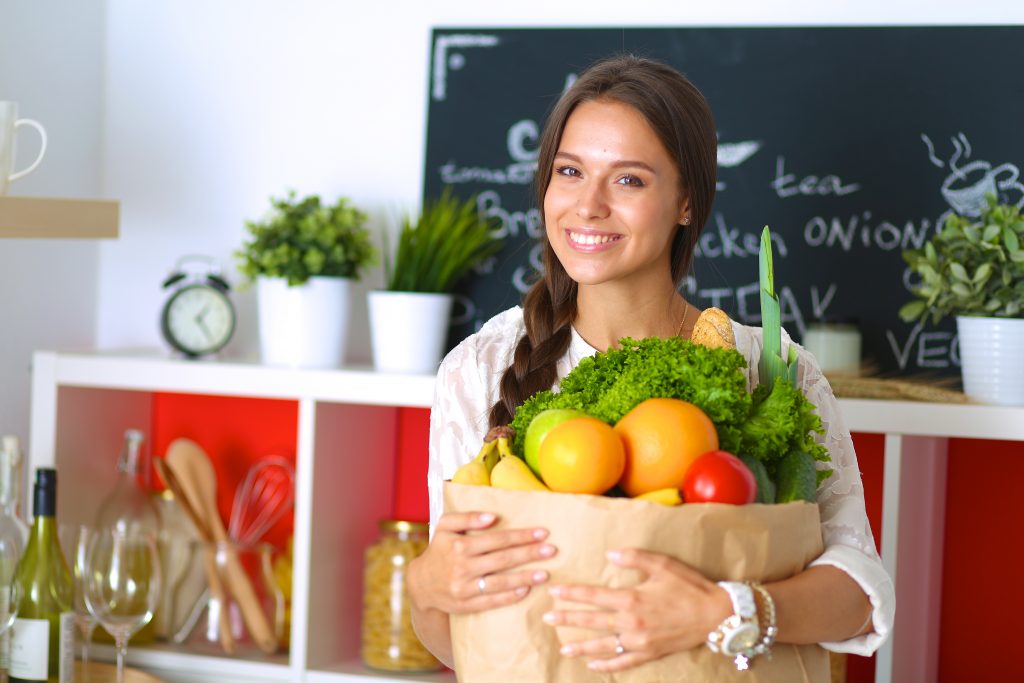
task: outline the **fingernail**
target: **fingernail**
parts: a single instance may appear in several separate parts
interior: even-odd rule
[[[542,540],[547,537],[548,533],[547,529],[542,529],[538,528],[533,531],[533,537],[537,540]]]
[[[553,586],[549,588],[549,594],[555,597],[560,597],[563,593],[563,588],[560,586]]]
[[[560,648],[560,653],[565,656],[571,656],[574,654],[574,650],[573,646],[569,645],[565,645]]]
[[[617,550],[609,550],[606,554],[607,558],[612,561],[618,561],[622,559],[622,555],[621,551]]]
[[[515,594],[520,597],[525,596],[530,590],[528,586],[520,586],[515,589]]]
[[[592,661],[587,664],[588,669],[595,670],[595,671],[601,669],[602,665],[599,661]]]
[[[546,623],[550,624],[554,624],[556,620],[554,612],[548,612],[542,615],[542,620]]]
[[[541,556],[548,557],[552,556],[555,552],[555,548],[551,545],[545,544],[540,547],[538,551]]]
[[[535,583],[539,583],[544,581],[548,578],[547,572],[541,571],[533,572],[532,579]]]
[[[480,522],[485,524],[493,522],[496,516],[492,513],[481,513],[478,518]]]

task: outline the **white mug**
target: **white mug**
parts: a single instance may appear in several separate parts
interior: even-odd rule
[[[41,162],[47,146],[47,136],[45,130],[41,124],[33,119],[17,119],[17,103],[12,101],[0,101],[0,195],[6,194],[9,183],[22,177],[33,171]],[[41,138],[41,143],[37,158],[27,167],[20,171],[14,172],[15,148],[15,137],[17,128],[24,125],[36,128]]]

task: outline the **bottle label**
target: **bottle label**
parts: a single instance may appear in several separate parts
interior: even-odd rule
[[[75,629],[75,613],[69,611],[61,614],[59,623],[60,635],[60,652],[59,656],[60,664],[59,679],[60,683],[74,683]]]
[[[17,618],[14,623],[12,629],[10,671],[10,675],[15,678],[29,680],[46,681],[48,677],[48,668],[49,638],[50,632],[49,621],[45,619],[27,619]]]

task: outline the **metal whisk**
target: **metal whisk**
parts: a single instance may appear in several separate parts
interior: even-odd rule
[[[267,456],[254,463],[236,489],[228,531],[229,537],[242,547],[254,545],[291,509],[294,501],[294,468],[285,458],[278,456]]]

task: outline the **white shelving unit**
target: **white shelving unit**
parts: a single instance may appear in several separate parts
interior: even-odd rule
[[[298,402],[297,466],[291,647],[289,655],[236,659],[163,646],[129,648],[129,661],[173,683],[226,683],[232,681],[308,683],[454,682],[452,673],[393,677],[368,670],[359,661],[362,551],[376,536],[376,520],[389,516],[393,487],[397,411],[401,407],[430,407],[434,377],[378,374],[361,368],[329,371],[277,369],[251,364],[173,360],[152,355],[38,353],[34,354],[29,468],[56,464],[62,473],[58,507],[62,519],[91,520],[99,492],[113,484],[114,469],[107,460],[119,451],[123,427],[130,424],[147,424],[154,392],[287,399]],[[910,683],[936,680],[947,443],[948,437],[1024,440],[1024,408],[842,399],[842,412],[851,431],[885,434],[885,482],[883,494],[882,557],[896,583],[900,607],[895,633],[878,655],[876,681]]]
[[[124,427],[149,424],[153,393],[160,392],[295,400],[298,404],[291,644],[288,656],[233,658],[162,645],[129,647],[129,663],[152,672],[170,683],[272,682],[277,683],[379,683],[389,681],[454,682],[451,673],[392,677],[367,670],[359,661],[363,551],[377,536],[376,521],[390,516],[394,479],[397,411],[401,407],[430,407],[433,395],[433,376],[382,375],[359,369],[328,371],[278,369],[253,364],[185,361],[149,355],[62,354],[38,351],[33,358],[31,433],[27,469],[56,465],[60,472],[58,511],[63,522],[92,520],[102,492],[112,487],[115,475],[112,459],[119,450]]]

